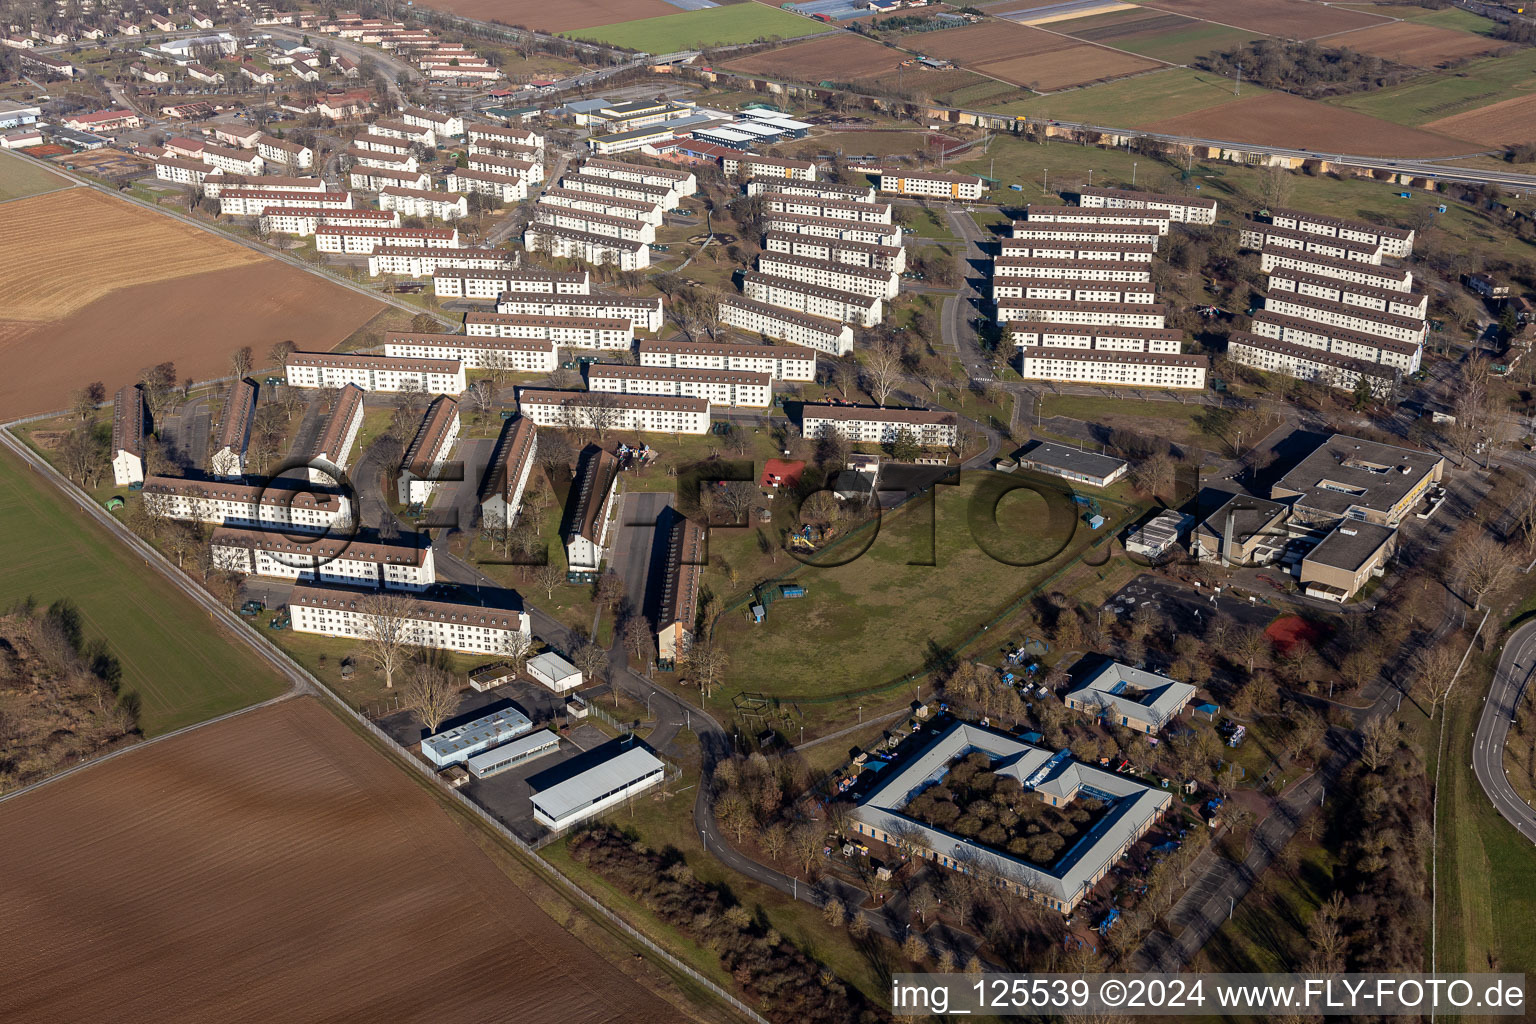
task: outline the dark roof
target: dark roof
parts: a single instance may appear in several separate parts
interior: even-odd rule
[[[1082,474],[1097,479],[1105,479],[1128,466],[1126,461],[1098,453],[1089,452],[1049,442],[1039,441],[1018,456],[1021,462],[1034,464],[1048,470],[1063,470]]]

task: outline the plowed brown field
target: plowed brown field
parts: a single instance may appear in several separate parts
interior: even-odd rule
[[[1132,74],[1162,66],[1157,62],[1122,52],[1080,43],[1054,52],[967,65],[979,73],[1043,92],[1053,91]]]
[[[1284,37],[1303,39],[1386,23],[1386,19],[1369,13],[1344,9],[1306,0],[1150,0],[1145,6],[1195,18]]]
[[[1345,109],[1280,93],[1267,93],[1141,126],[1148,131],[1193,137],[1351,155],[1421,157],[1463,154],[1469,151],[1468,143],[1442,134],[1396,125]]]
[[[47,1022],[415,1022],[671,1022],[682,1016],[561,928],[513,884],[416,784],[316,703],[302,697],[141,749],[0,805],[0,873],[6,889],[0,904],[0,1021]]]
[[[182,376],[204,379],[226,373],[230,353],[247,344],[262,356],[275,341],[292,340],[302,348],[330,349],[382,308],[379,302],[196,228],[81,187],[8,203],[0,223],[0,418],[62,409],[72,388],[99,379],[111,390],[133,381],[141,368],[170,359]]]
[[[1408,22],[1397,22],[1329,37],[1326,44],[1331,48],[1347,48],[1362,53],[1376,56],[1414,67],[1431,68],[1463,59],[1489,54],[1511,45],[1502,41],[1430,25],[1421,25]]]
[[[982,23],[964,28],[943,30],[906,37],[904,44],[913,50],[933,57],[951,60],[966,65],[973,65],[986,61],[1021,58],[1075,46],[1074,40],[1055,33],[1003,21],[988,20]]]
[[[1485,146],[1509,146],[1514,144],[1536,142],[1536,94],[1516,97],[1429,123],[1424,128],[1472,141]]]
[[[795,44],[745,57],[723,65],[727,70],[743,73],[812,81],[830,78],[841,81],[877,76],[895,70],[908,55],[868,39],[846,33]]]

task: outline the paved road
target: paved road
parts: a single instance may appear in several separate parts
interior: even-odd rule
[[[652,610],[645,607],[649,574],[659,519],[674,498],[670,492],[652,492],[634,491],[623,494],[609,565],[624,580],[626,597],[636,613],[645,614]]]
[[[1504,764],[1505,745],[1509,728],[1519,703],[1536,672],[1536,622],[1531,622],[1516,630],[1507,641],[1476,729],[1473,750],[1473,767],[1478,780],[1496,809],[1530,841],[1536,842],[1536,811],[1519,797],[1507,779]]]

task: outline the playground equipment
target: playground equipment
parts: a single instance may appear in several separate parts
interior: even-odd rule
[[[1119,908],[1112,908],[1101,921],[1097,927],[1097,930],[1101,937],[1106,936],[1121,914]]]
[[[1096,530],[1102,526],[1105,521],[1099,501],[1091,495],[1073,495],[1073,501],[1080,507],[1084,509],[1082,516],[1083,520],[1091,529]]]

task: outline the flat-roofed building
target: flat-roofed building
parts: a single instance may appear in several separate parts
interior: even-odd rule
[[[1342,521],[1321,541],[1304,555],[1299,565],[1299,583],[1307,596],[1343,603],[1354,597],[1372,578],[1384,575],[1386,564],[1396,550],[1397,530],[1392,527],[1353,519]]]
[[[942,411],[806,404],[802,409],[802,434],[809,439],[818,439],[837,433],[856,443],[885,444],[908,436],[918,444],[927,447],[953,447],[958,439],[958,421],[955,413]]]
[[[508,654],[514,632],[531,638],[530,618],[518,602],[512,607],[423,600],[417,600],[398,624],[398,632],[413,646],[491,656]],[[396,633],[395,623],[381,618],[374,606],[376,596],[356,590],[311,584],[298,584],[292,590],[288,604],[292,627],[297,632],[364,640],[384,629]],[[498,591],[496,595],[507,601],[517,601],[512,591]]]
[[[1269,222],[1281,228],[1356,242],[1369,246],[1379,246],[1385,255],[1401,258],[1411,255],[1416,235],[1412,229],[1398,228],[1355,221],[1293,209],[1275,209],[1269,212]]]
[[[122,387],[115,395],[112,440],[112,465],[115,485],[122,487],[143,483],[145,479],[144,462],[146,456],[149,416],[143,388],[139,384]]]
[[[1158,674],[1111,661],[1067,693],[1064,700],[1066,707],[1105,719],[1108,724],[1154,736],[1165,728],[1194,697],[1197,687]]]
[[[477,494],[482,523],[493,529],[509,529],[519,515],[525,489],[536,459],[538,442],[536,425],[526,417],[519,415],[504,421],[501,433],[487,465]]]
[[[854,346],[853,330],[849,324],[840,320],[800,312],[740,296],[727,296],[720,299],[719,311],[721,322],[729,326],[775,340],[803,346],[835,356],[850,354]]]
[[[676,516],[667,533],[667,557],[657,621],[657,641],[660,661],[675,664],[684,658],[692,641],[697,612],[698,595],[703,567],[708,556],[705,527],[686,517]]]
[[[811,315],[864,327],[877,326],[883,319],[883,299],[791,280],[748,270],[742,277],[744,295],[750,300]]]
[[[568,567],[572,573],[596,573],[607,555],[610,535],[610,523],[618,492],[617,482],[619,467],[617,455],[595,445],[588,445],[581,453],[576,476],[569,493],[564,536]]]
[[[626,239],[612,235],[592,233],[541,221],[529,225],[525,230],[523,238],[524,246],[529,252],[541,253],[561,259],[575,259],[600,266],[612,266],[624,271],[640,270],[650,266],[650,253],[649,242]]]
[[[1356,358],[1312,347],[1274,339],[1246,332],[1235,332],[1228,337],[1227,357],[1238,364],[1307,381],[1319,381],[1329,386],[1352,391],[1358,388],[1360,379],[1365,377],[1373,395],[1382,399],[1390,398],[1398,388],[1402,375],[1400,370],[1390,365]]]
[[[1032,204],[1026,204],[1027,225],[1056,224],[1074,226],[1104,225],[1149,228],[1161,235],[1167,235],[1172,218],[1169,211],[1144,207],[1109,208],[1105,207],[1039,206]]]
[[[465,765],[471,775],[478,779],[490,777],[557,751],[560,742],[557,734],[546,729],[541,729],[516,738],[468,758]]]
[[[587,367],[587,386],[593,392],[645,395],[672,395],[706,399],[712,405],[766,408],[772,401],[772,384],[769,374],[751,371],[663,367],[609,363],[594,363]]]
[[[672,396],[638,395],[523,389],[518,396],[520,410],[540,426],[586,429],[594,429],[600,425],[608,429],[677,434],[706,434],[710,424],[710,403],[704,399]]]
[[[661,297],[630,296],[600,292],[581,294],[553,292],[507,292],[498,299],[496,314],[572,316],[608,319],[624,318],[630,320],[636,330],[658,331],[663,323],[663,306]],[[476,331],[476,325],[492,325],[496,322],[488,314],[466,313],[466,333],[498,333],[494,330]]]
[[[1207,356],[1145,352],[1108,351],[1099,349],[1024,347],[1021,351],[1021,377],[1032,380],[1049,380],[1082,384],[1199,390],[1204,388],[1209,364]]]
[[[425,504],[436,491],[439,482],[445,479],[444,471],[459,433],[460,421],[457,401],[446,395],[440,395],[430,403],[418,428],[401,461],[398,477],[398,495],[402,504]]]
[[[845,263],[764,251],[758,256],[758,268],[761,273],[822,287],[883,299],[894,299],[899,291],[900,278],[896,272],[856,266]]]
[[[144,479],[142,491],[146,508],[155,516],[224,525],[296,530],[320,533],[347,527],[352,521],[350,500],[344,495],[317,488],[308,483],[284,477],[261,483],[250,483],[149,476]]]
[[[421,752],[426,759],[439,767],[463,763],[471,757],[531,732],[533,723],[516,708],[503,708],[488,715],[429,737],[421,742]]]
[[[466,387],[463,364],[456,360],[408,359],[353,353],[323,353],[293,352],[288,358],[285,372],[288,384],[295,387],[338,388],[353,384],[365,391],[389,392],[414,391],[429,393],[462,394]]]
[[[1288,536],[1284,528],[1290,516],[1290,509],[1282,503],[1244,495],[1233,495],[1195,528],[1192,541],[1192,550],[1201,561],[1241,567],[1270,564],[1278,558],[1288,542]]]
[[[306,582],[417,591],[424,591],[436,581],[433,547],[423,534],[407,534],[393,539],[371,535],[363,537],[300,536],[285,530],[220,527],[214,530],[210,543],[214,566],[226,571]]]
[[[1055,443],[1039,441],[1018,457],[1019,467],[1099,488],[1107,487],[1124,477],[1128,471],[1129,464],[1124,460]]]
[[[1217,200],[1128,190],[1085,187],[1078,190],[1078,204],[1086,208],[1130,208],[1143,207],[1168,212],[1175,222],[1210,226],[1215,223],[1218,207]]]
[[[209,463],[210,473],[217,477],[235,479],[243,477],[258,393],[258,385],[254,380],[244,378],[232,382],[226,393],[213,446],[214,450]]]
[[[506,292],[523,292],[557,294],[591,294],[590,274],[587,270],[559,271],[507,266],[503,268],[466,270],[447,268],[434,274],[434,292],[439,297],[486,299],[496,299]]]
[[[529,780],[534,819],[543,826],[558,833],[663,783],[667,766],[646,748],[631,745],[607,760],[584,771],[545,788],[538,786],[539,777]]]
[[[771,157],[748,153],[741,153],[722,157],[721,164],[722,172],[728,177],[747,176],[757,179],[767,179],[813,181],[817,180],[817,166],[815,162]]]
[[[1167,508],[1133,531],[1125,540],[1125,549],[1128,554],[1155,561],[1175,550],[1194,523],[1194,517]]]
[[[765,374],[773,380],[810,381],[815,379],[816,356],[800,348],[770,345],[645,340],[638,344],[638,357],[640,366],[748,371]]]
[[[899,245],[882,245],[800,233],[773,231],[764,235],[763,244],[767,251],[902,273],[907,268],[906,249]]]
[[[604,156],[621,154],[670,142],[674,136],[672,130],[665,125],[653,125],[610,134],[592,136],[588,140],[594,152]]]
[[[1323,524],[1342,519],[1356,520],[1396,527],[1430,489],[1442,479],[1445,463],[1443,456],[1336,433],[1323,442],[1271,487],[1271,499],[1288,502],[1293,516],[1306,523]]]

